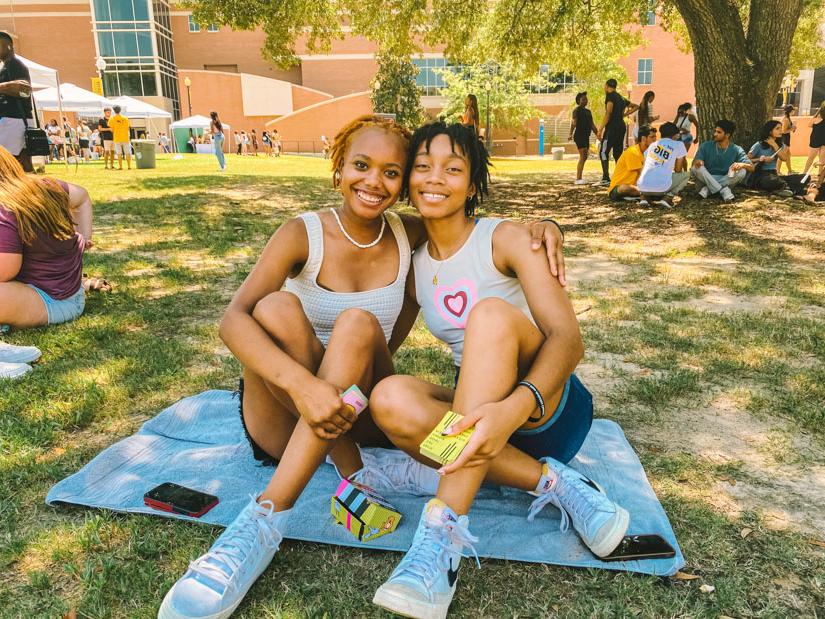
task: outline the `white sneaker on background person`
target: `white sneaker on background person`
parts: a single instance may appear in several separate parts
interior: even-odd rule
[[[583,179],[577,179],[574,181],[574,185],[584,185],[588,184],[588,181],[587,180],[582,178]]]
[[[0,380],[5,379],[11,380],[20,378],[31,371],[32,367],[25,363],[11,363],[0,361]]]
[[[18,346],[2,342],[0,342],[0,362],[13,363],[32,363],[39,359],[42,353],[38,348],[31,346]]]

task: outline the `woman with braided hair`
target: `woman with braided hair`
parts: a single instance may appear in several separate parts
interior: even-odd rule
[[[343,196],[340,207],[307,213],[280,225],[230,304],[220,324],[220,336],[244,367],[240,390],[240,413],[255,459],[278,465],[268,486],[247,505],[206,554],[197,559],[164,598],[159,618],[228,618],[274,556],[293,506],[328,453],[340,475],[378,490],[426,495],[435,492],[439,475],[396,450],[361,452],[359,446],[392,446],[366,411],[358,416],[342,402],[340,393],[355,383],[366,395],[378,381],[394,373],[391,356],[409,333],[418,310],[404,301],[412,249],[424,243],[426,235],[421,219],[388,211],[401,195],[410,133],[398,124],[370,114],[351,121],[335,137],[330,149],[334,186]],[[560,236],[554,224],[534,225],[534,235],[547,237],[548,254],[560,251]]]

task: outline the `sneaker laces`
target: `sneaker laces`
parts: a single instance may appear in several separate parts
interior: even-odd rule
[[[580,521],[588,522],[593,515],[601,509],[600,500],[604,496],[597,490],[578,492],[572,497],[568,496],[574,492],[573,485],[576,481],[567,481],[563,476],[559,475],[552,489],[535,500],[531,505],[528,515],[528,521],[532,521],[539,512],[549,503],[557,507],[561,513],[560,531],[564,532],[569,528],[571,514],[567,510],[571,508]],[[562,499],[567,499],[568,508],[562,505]]]
[[[270,500],[259,504],[241,520],[231,524],[231,534],[196,560],[190,563],[190,568],[194,573],[199,574],[220,585],[226,589],[237,585],[236,575],[256,545],[261,542],[266,546],[277,550],[283,538],[280,532],[266,523],[265,519],[271,517],[274,511],[274,505]]]
[[[425,525],[423,535],[415,538],[403,562],[399,567],[398,574],[406,572],[418,577],[430,586],[441,572],[451,568],[448,557],[448,553],[454,552],[452,544],[458,544],[461,549],[469,548],[479,569],[480,563],[477,552],[473,544],[479,541],[477,537],[473,536],[466,527],[461,527],[453,523],[448,523],[442,526]],[[459,552],[460,556],[468,559],[470,555]]]

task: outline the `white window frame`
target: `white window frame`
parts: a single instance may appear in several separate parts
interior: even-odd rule
[[[188,19],[188,31],[191,33],[195,33],[200,32],[200,25],[194,21],[192,14],[189,14]]]
[[[209,24],[207,28],[207,32],[219,32],[220,28],[220,26],[215,24]]]
[[[637,61],[637,84],[642,85],[651,85],[653,82],[653,58],[639,58]]]

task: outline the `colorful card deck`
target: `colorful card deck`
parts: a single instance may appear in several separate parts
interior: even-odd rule
[[[401,513],[369,487],[344,478],[339,485],[335,494],[331,499],[331,513],[336,522],[342,525],[360,541],[367,541],[392,532],[397,528],[401,518]]]
[[[468,428],[456,436],[446,436],[442,434],[443,430],[461,420],[463,416],[449,410],[439,423],[420,445],[420,453],[425,456],[443,465],[448,464],[456,460],[465,447],[474,431],[474,427]]]

